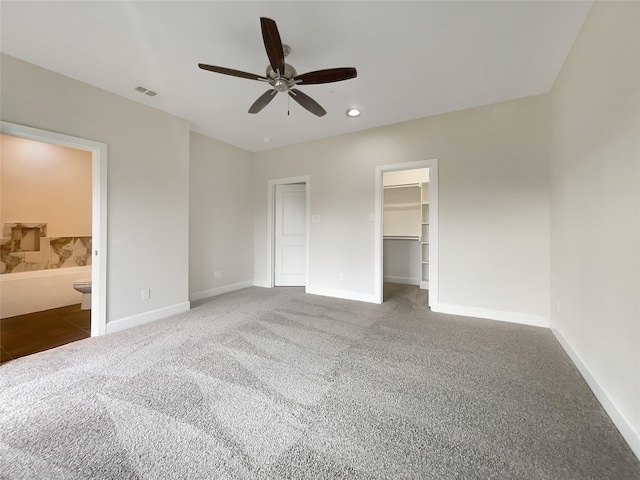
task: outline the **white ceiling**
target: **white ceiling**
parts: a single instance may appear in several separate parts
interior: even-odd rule
[[[591,6],[592,1],[441,1],[341,1],[254,2],[234,1],[43,1],[0,1],[1,51],[10,55],[189,120],[193,130],[252,152],[492,103],[549,92]],[[287,116],[287,95],[281,93],[258,115],[247,114],[248,107],[267,89],[265,83],[201,71],[196,64],[205,63],[263,75],[268,62],[262,41],[259,19],[262,15],[276,20],[283,41],[293,48],[286,60],[300,73],[334,67],[357,67],[358,78],[343,82],[299,87],[325,108],[329,114],[319,119],[291,101],[291,116]],[[152,98],[133,91],[140,85],[160,93]],[[363,115],[354,119],[344,115],[349,106],[361,109]]]

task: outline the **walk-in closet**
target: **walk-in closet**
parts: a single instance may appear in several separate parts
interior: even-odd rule
[[[383,176],[384,195],[383,200],[383,273],[385,282],[409,284],[425,289],[429,288],[429,168],[386,172]]]

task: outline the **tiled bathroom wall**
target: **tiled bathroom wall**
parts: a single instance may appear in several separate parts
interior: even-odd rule
[[[0,274],[5,274],[91,265],[92,236],[68,237],[46,237],[47,228],[46,224],[4,223],[3,236],[0,240]]]

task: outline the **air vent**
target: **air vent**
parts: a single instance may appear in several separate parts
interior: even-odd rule
[[[134,90],[140,93],[142,93],[148,96],[153,97],[157,95],[158,93],[154,91],[150,90],[145,87],[141,86],[139,86],[134,89]]]

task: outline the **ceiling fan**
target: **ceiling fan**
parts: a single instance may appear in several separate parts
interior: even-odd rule
[[[254,114],[260,112],[265,106],[271,102],[278,92],[285,92],[305,109],[319,117],[324,116],[327,112],[316,101],[296,88],[299,85],[332,83],[357,77],[357,72],[355,68],[347,67],[320,70],[298,75],[295,69],[284,61],[290,50],[289,45],[283,45],[275,21],[268,18],[260,17],[263,40],[270,64],[266,69],[266,76],[262,76],[227,68],[203,64],[197,64],[201,69],[232,76],[266,82],[272,86],[253,103],[248,112]]]

